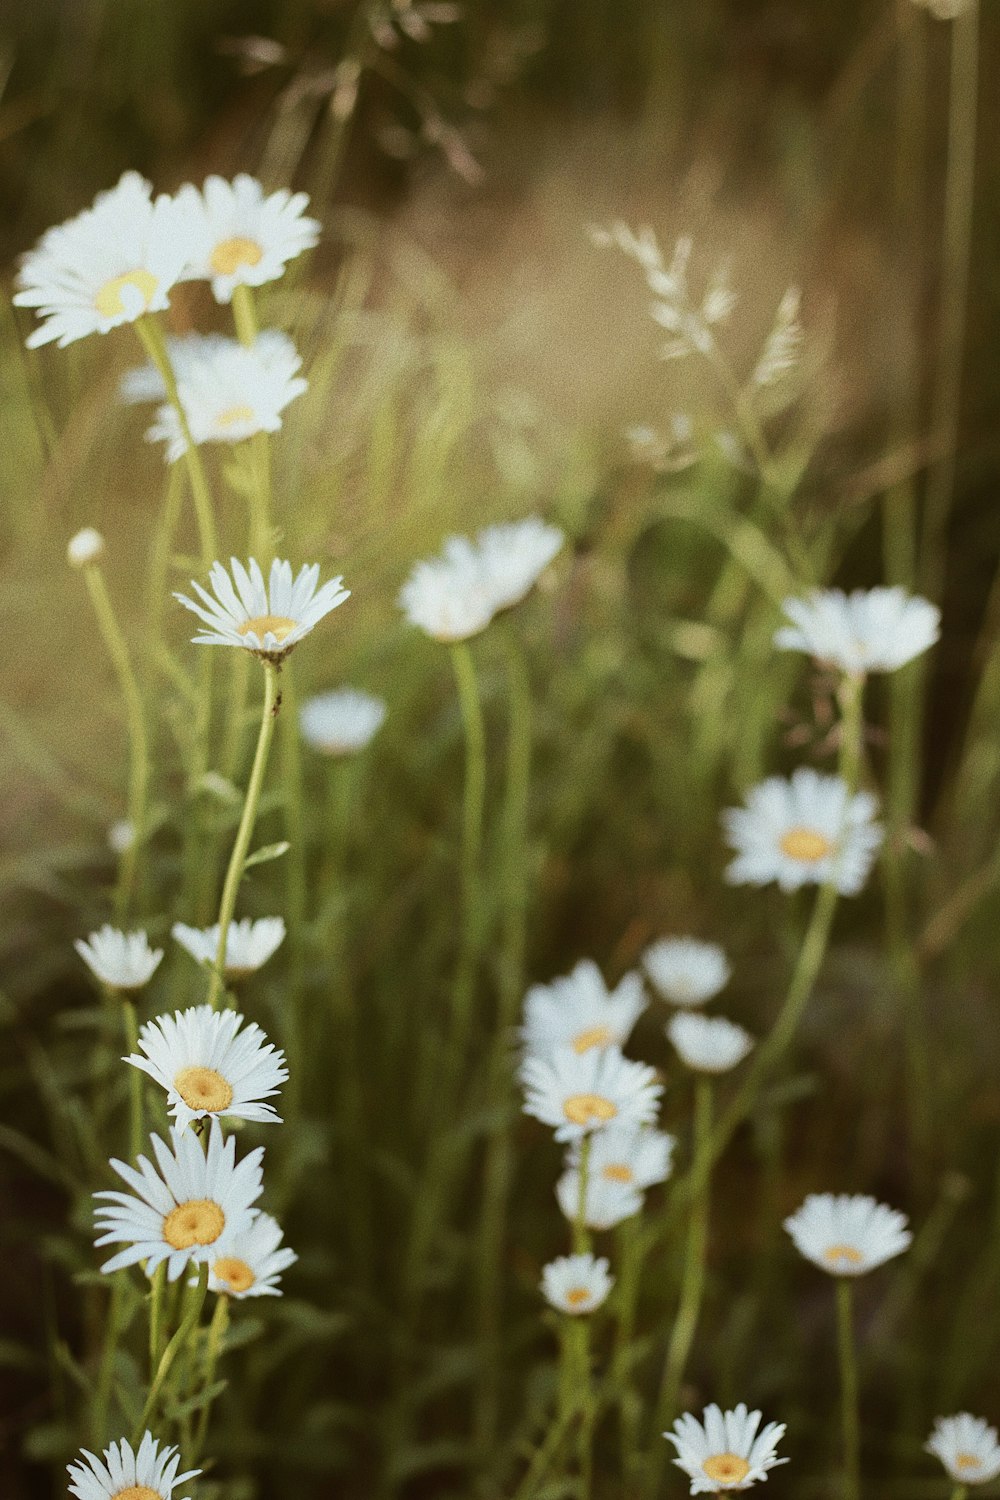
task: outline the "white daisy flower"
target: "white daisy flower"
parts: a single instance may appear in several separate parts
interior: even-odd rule
[[[862,889],[884,834],[876,822],[877,800],[865,791],[852,796],[841,777],[823,775],[809,768],[798,768],[789,780],[772,776],[748,791],[745,807],[728,809],[721,815],[725,833],[738,855],[725,872],[728,882],[762,886],[775,880],[783,891],[794,891],[807,883],[822,884],[832,881],[843,895],[856,894]]]
[[[685,1065],[695,1071],[713,1074],[729,1071],[745,1058],[754,1045],[754,1038],[740,1026],[722,1017],[711,1017],[688,1011],[675,1013],[665,1028],[669,1039]]]
[[[517,522],[490,526],[479,532],[477,545],[493,590],[496,611],[511,607],[523,600],[565,543],[565,535],[560,528],[545,523],[536,515]]]
[[[260,1211],[254,1216],[249,1227],[240,1234],[227,1237],[223,1254],[210,1263],[209,1289],[218,1294],[224,1294],[240,1300],[251,1297],[282,1295],[279,1280],[281,1273],[298,1260],[296,1253],[288,1247],[281,1248],[283,1232],[276,1219]]]
[[[191,243],[183,212],[176,200],[160,194],[153,202],[151,185],[136,172],[125,172],[116,187],[97,196],[93,205],[63,224],[47,230],[34,250],[22,257],[14,303],[34,308],[45,321],[26,340],[31,348],[56,340],[61,347],[92,333],[105,333],[117,326],[168,307],[170,289],[180,278],[189,257]]]
[[[588,1171],[584,1207],[584,1223],[588,1228],[600,1231],[610,1229],[641,1211],[644,1201],[643,1192],[633,1184],[596,1175]],[[557,1183],[556,1196],[560,1209],[568,1221],[575,1223],[578,1217],[580,1205],[580,1173],[576,1168],[571,1168],[562,1174]]]
[[[543,1057],[531,1055],[523,1061],[519,1076],[525,1090],[524,1111],[554,1128],[557,1141],[568,1141],[612,1124],[635,1126],[654,1122],[663,1085],[657,1083],[655,1070],[647,1065],[626,1059],[616,1047],[594,1048],[583,1053],[565,1046]]]
[[[667,1180],[672,1171],[672,1157],[676,1144],[675,1137],[653,1128],[612,1126],[592,1136],[588,1156],[588,1181],[601,1180],[643,1190]],[[572,1168],[578,1167],[582,1152],[581,1142],[575,1139],[567,1150],[567,1165]]]
[[[933,1431],[925,1449],[937,1457],[954,1480],[963,1485],[975,1485],[989,1482],[1000,1475],[1000,1447],[997,1430],[981,1418],[964,1413],[949,1417],[937,1417]]]
[[[645,950],[642,962],[648,978],[661,997],[673,1005],[689,1007],[702,1005],[720,992],[728,982],[732,972],[724,951],[718,945],[687,937],[660,939]]]
[[[905,1215],[865,1195],[810,1194],[796,1212],[784,1221],[784,1227],[803,1256],[832,1275],[855,1276],[866,1273],[906,1250],[912,1241]]]
[[[548,1303],[557,1310],[572,1315],[589,1314],[602,1305],[614,1285],[614,1279],[609,1274],[609,1264],[606,1258],[595,1258],[590,1252],[558,1258],[545,1266],[542,1273],[541,1289]]]
[[[229,303],[237,285],[260,286],[281,277],[288,262],[317,244],[321,227],[318,221],[305,215],[309,195],[282,189],[267,196],[260,181],[241,173],[231,182],[214,175],[207,178],[201,193],[191,184],[182,188],[177,198],[186,215],[191,248],[183,279],[210,280],[214,297],[221,303]]]
[[[246,918],[231,922],[227,928],[224,973],[227,980],[236,981],[256,972],[275,952],[285,937],[286,931],[284,920],[280,916],[254,920]],[[175,940],[200,964],[215,965],[219,941],[219,923],[205,929],[198,929],[179,922],[173,925],[171,932]]]
[[[222,353],[234,347],[237,342],[225,334],[190,332],[183,335],[166,337],[165,341],[168,357],[176,380],[181,383],[212,365]],[[252,352],[267,369],[292,377],[301,367],[302,361],[291,338],[285,332],[266,328],[259,333],[252,347]],[[160,370],[150,361],[126,372],[120,381],[119,396],[124,404],[160,403],[167,399],[168,392]]]
[[[339,576],[317,590],[319,564],[302,567],[294,579],[290,562],[276,559],[271,564],[269,583],[265,583],[259,564],[251,557],[247,569],[234,557],[230,564],[232,576],[220,562],[215,562],[209,575],[215,598],[193,580],[200,604],[178,593],[173,596],[202,620],[207,628],[193,638],[195,643],[241,647],[277,663],[327,615],[350,596]]]
[[[142,988],[148,983],[163,957],[163,950],[151,948],[147,934],[141,930],[125,933],[105,924],[85,940],[76,940],[73,946],[98,980],[114,990],[133,991]]]
[[[849,674],[859,676],[872,671],[891,672],[919,656],[938,640],[940,631],[940,610],[923,597],[908,595],[902,587],[878,587],[867,591],[857,590],[848,595],[838,589],[814,590],[804,598],[786,598],[782,607],[791,624],[778,630],[773,640],[777,648],[802,651]]]
[[[179,1129],[204,1116],[239,1118],[264,1123],[280,1123],[280,1117],[272,1106],[262,1102],[276,1095],[288,1076],[283,1052],[268,1043],[265,1034],[255,1023],[245,1024],[242,1016],[230,1010],[215,1011],[204,1005],[156,1018],[142,1027],[137,1041],[143,1056],[131,1055],[122,1060],[142,1070],[167,1091],[169,1108]]]
[[[768,1470],[789,1460],[776,1457],[776,1447],[786,1431],[785,1423],[769,1423],[758,1432],[762,1413],[758,1410],[751,1413],[743,1402],[734,1409],[723,1412],[714,1402],[704,1410],[701,1422],[688,1412],[674,1422],[673,1431],[663,1435],[676,1447],[677,1457],[674,1461],[691,1479],[690,1494],[718,1493],[749,1488],[758,1481],[766,1481]]]
[[[383,724],[388,708],[382,699],[352,688],[343,688],[311,697],[300,708],[300,725],[303,738],[312,749],[322,754],[337,757],[349,755],[365,748]]]
[[[249,348],[231,338],[213,341],[195,358],[184,358],[177,380],[178,395],[195,445],[211,442],[235,444],[259,433],[280,431],[284,409],[308,389],[308,382],[298,374],[302,361],[285,335],[277,335],[283,342],[283,356],[277,357],[271,344],[263,356],[257,344]],[[155,421],[146,433],[147,441],[166,443],[165,460],[171,463],[183,458],[187,445],[176,409],[167,403],[158,409]]]
[[[72,567],[81,569],[99,560],[105,549],[105,540],[101,533],[91,527],[86,527],[75,533],[67,545],[67,560]]]
[[[610,1046],[623,1047],[646,1003],[641,980],[636,973],[627,973],[614,990],[609,992],[596,964],[590,960],[581,960],[569,975],[530,987],[524,1001],[524,1023],[519,1033],[526,1052],[539,1054],[569,1045],[579,1054]]]
[[[95,1208],[96,1246],[126,1244],[100,1268],[105,1275],[142,1261],[149,1276],[165,1261],[168,1280],[175,1281],[187,1264],[214,1264],[230,1240],[241,1236],[250,1226],[252,1207],[261,1194],[263,1148],[257,1148],[236,1163],[234,1135],[225,1140],[216,1120],[211,1121],[206,1151],[192,1130],[172,1131],[169,1146],[155,1134],[150,1137],[157,1166],[140,1154],[136,1169],[114,1158],[109,1165],[135,1192],[101,1191],[93,1196],[109,1201]]]
[[[86,1463],[72,1463],[67,1466],[70,1493],[79,1500],[172,1500],[175,1488],[198,1476],[202,1471],[197,1469],[178,1474],[181,1459],[177,1447],[163,1446],[147,1430],[136,1452],[127,1440],[111,1444],[100,1459],[85,1449],[81,1451]]]
[[[398,603],[408,621],[437,641],[452,642],[468,639],[484,630],[497,611],[493,585],[481,555],[467,538],[451,537],[446,542],[442,556],[416,562],[398,596]]]

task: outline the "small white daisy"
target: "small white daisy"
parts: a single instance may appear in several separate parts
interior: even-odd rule
[[[675,1137],[653,1128],[616,1127],[612,1126],[592,1136],[588,1157],[588,1179],[592,1182],[599,1179],[644,1190],[669,1178],[672,1168],[672,1157],[676,1144]],[[578,1166],[582,1152],[581,1141],[572,1141],[567,1152],[567,1165],[574,1169]]]
[[[33,308],[46,321],[27,338],[29,348],[57,340],[61,347],[92,333],[105,333],[117,326],[168,307],[170,289],[179,280],[189,257],[191,242],[183,211],[175,200],[162,194],[153,201],[151,185],[135,172],[125,172],[116,187],[99,195],[92,206],[63,224],[47,230],[34,250],[22,257],[14,303]]]
[[[729,1071],[745,1058],[754,1045],[754,1038],[740,1026],[722,1017],[711,1017],[693,1012],[677,1012],[666,1026],[667,1035],[683,1063],[692,1070],[713,1074]]]
[[[79,1500],[172,1500],[174,1488],[200,1475],[199,1469],[178,1473],[181,1460],[177,1447],[163,1446],[147,1430],[136,1452],[126,1439],[109,1445],[100,1459],[86,1449],[80,1451],[87,1463],[76,1462],[68,1465],[69,1492]]]
[[[190,332],[182,335],[166,336],[165,343],[168,357],[176,380],[181,383],[200,370],[211,366],[221,352],[233,347],[234,339],[221,333]],[[167,399],[168,393],[163,377],[156,365],[150,361],[128,370],[120,380],[119,397],[124,404],[162,403]],[[252,347],[252,352],[265,367],[293,376],[300,368],[302,362],[290,337],[282,331],[266,328],[259,333]]]
[[[284,409],[309,388],[306,380],[299,375],[301,360],[285,335],[277,335],[288,346],[283,358],[262,355],[257,345],[249,348],[235,340],[221,339],[202,347],[199,357],[184,359],[177,381],[178,395],[195,445],[211,442],[235,444],[259,433],[272,433],[281,429]],[[165,442],[165,460],[172,463],[183,458],[187,445],[176,409],[167,403],[158,409],[155,421],[146,434],[148,442]]]
[[[105,540],[101,533],[91,527],[86,527],[77,532],[70,540],[67,546],[67,559],[71,566],[81,569],[99,560],[105,549]]]
[[[303,738],[311,749],[334,758],[349,755],[365,748],[383,724],[388,708],[383,700],[352,688],[343,688],[312,697],[303,704],[300,711],[300,725]]]
[[[544,522],[536,515],[517,522],[490,526],[479,532],[477,546],[493,591],[494,607],[497,611],[511,607],[523,600],[565,543],[565,534],[558,528]]]
[[[796,1212],[784,1221],[784,1227],[803,1256],[832,1275],[853,1276],[864,1274],[906,1250],[912,1241],[905,1215],[865,1195],[811,1194]]]
[[[137,1041],[143,1056],[132,1055],[122,1059],[143,1071],[167,1091],[169,1108],[179,1129],[204,1116],[239,1118],[263,1123],[280,1123],[280,1117],[271,1105],[262,1102],[276,1095],[288,1076],[283,1053],[268,1042],[264,1033],[255,1023],[244,1024],[244,1018],[230,1010],[215,1011],[206,1005],[160,1016],[142,1027]]]
[[[209,280],[217,302],[229,303],[237,285],[259,286],[282,277],[287,263],[317,244],[321,227],[318,221],[305,215],[309,195],[281,190],[267,195],[260,181],[241,173],[231,182],[214,175],[207,178],[201,191],[188,183],[177,196],[186,216],[191,248],[183,279]]]
[[[578,1053],[610,1046],[623,1047],[646,1003],[641,980],[636,973],[627,973],[614,990],[609,992],[596,964],[590,960],[581,960],[569,975],[529,988],[524,1003],[524,1022],[520,1034],[526,1052],[540,1054],[568,1045]]]
[[[636,1185],[588,1173],[584,1205],[584,1223],[588,1228],[601,1231],[611,1228],[640,1212],[644,1202],[643,1193]],[[571,1168],[562,1174],[557,1183],[556,1196],[560,1209],[568,1221],[575,1223],[578,1217],[580,1205],[580,1175],[578,1170]]]
[[[230,574],[220,562],[214,562],[209,576],[215,599],[195,581],[192,585],[201,603],[176,593],[173,597],[198,616],[207,628],[193,638],[195,643],[241,647],[277,663],[327,615],[350,596],[339,576],[318,588],[319,564],[302,567],[294,579],[290,562],[276,559],[271,564],[269,583],[265,583],[259,564],[252,557],[247,568],[232,557]]]
[[[798,650],[851,675],[893,671],[922,654],[940,638],[940,610],[923,597],[909,595],[901,587],[878,587],[867,591],[857,590],[848,595],[839,589],[814,590],[804,598],[786,598],[782,607],[791,624],[778,630],[773,641],[779,649]]]
[[[606,1258],[595,1258],[590,1252],[558,1258],[545,1266],[542,1273],[541,1289],[548,1303],[557,1310],[574,1316],[591,1313],[603,1304],[615,1283],[609,1273],[609,1264]]]
[[[241,1300],[251,1297],[282,1295],[279,1280],[281,1273],[298,1260],[296,1253],[288,1247],[280,1248],[284,1232],[274,1218],[262,1212],[255,1215],[248,1229],[237,1235],[227,1237],[223,1254],[210,1263],[209,1290]]]
[[[74,947],[96,978],[110,988],[122,991],[134,991],[142,988],[148,983],[163,957],[163,950],[151,948],[147,934],[142,929],[126,934],[106,924],[98,931],[90,934],[87,940],[75,940]]]
[[[841,777],[820,774],[810,768],[798,768],[789,780],[772,776],[748,791],[745,807],[728,809],[721,815],[726,836],[738,855],[725,872],[730,883],[763,886],[775,880],[783,891],[793,891],[808,883],[823,884],[832,881],[841,894],[854,895],[862,889],[884,834],[875,820],[877,800],[865,791],[852,796]]]
[[[566,1046],[543,1057],[529,1055],[522,1064],[519,1076],[525,1090],[524,1112],[555,1128],[555,1139],[565,1142],[612,1124],[635,1126],[654,1122],[663,1085],[658,1083],[654,1068],[625,1058],[615,1046],[580,1053]]]
[[[954,1480],[963,1485],[975,1485],[989,1482],[1000,1475],[1000,1447],[997,1430],[981,1418],[964,1413],[949,1417],[937,1417],[931,1437],[926,1445],[926,1450],[937,1457]]]
[[[154,1134],[151,1142],[157,1166],[140,1154],[136,1169],[114,1158],[109,1164],[134,1192],[102,1191],[93,1195],[109,1204],[99,1203],[95,1211],[96,1245],[126,1244],[100,1268],[105,1275],[143,1260],[147,1276],[166,1261],[168,1280],[175,1281],[187,1264],[212,1264],[223,1251],[228,1240],[242,1235],[250,1226],[252,1207],[261,1194],[263,1148],[257,1148],[236,1163],[234,1135],[225,1140],[217,1120],[211,1121],[206,1151],[192,1130],[172,1131],[169,1146]]]
[[[284,920],[280,916],[254,920],[246,918],[231,922],[227,928],[224,972],[227,980],[235,981],[254,973],[273,955],[285,937],[286,931]],[[214,965],[218,954],[219,925],[215,924],[207,929],[198,929],[179,922],[170,929],[174,939],[200,964]]]
[[[468,639],[484,630],[497,612],[493,587],[480,553],[467,538],[450,537],[446,542],[441,556],[416,562],[399,594],[398,603],[408,621],[437,641],[452,642]]]
[[[731,969],[724,951],[718,945],[687,937],[660,939],[645,950],[642,962],[648,978],[661,997],[673,1005],[689,1007],[702,1005],[721,991],[731,978]]]
[[[766,1481],[768,1470],[789,1460],[776,1457],[776,1447],[786,1431],[785,1424],[772,1422],[758,1432],[762,1413],[758,1410],[751,1413],[743,1402],[734,1409],[723,1412],[714,1402],[704,1410],[701,1422],[688,1412],[674,1422],[673,1431],[663,1435],[676,1447],[677,1457],[674,1461],[691,1479],[690,1494],[719,1493],[750,1488],[757,1481]]]

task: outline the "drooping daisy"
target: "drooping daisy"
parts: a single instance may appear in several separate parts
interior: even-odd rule
[[[383,700],[352,688],[343,688],[312,697],[303,704],[300,711],[300,725],[303,738],[312,749],[322,754],[337,757],[349,755],[362,749],[370,742],[385,720],[388,707]]]
[[[110,988],[121,991],[134,991],[142,988],[148,983],[163,957],[163,950],[151,948],[147,934],[141,930],[125,933],[105,924],[85,940],[75,940],[74,947],[96,978]]]
[[[107,1201],[95,1209],[96,1247],[118,1243],[126,1246],[100,1267],[104,1275],[144,1260],[147,1276],[165,1261],[168,1280],[175,1281],[187,1264],[213,1264],[229,1239],[242,1235],[250,1226],[253,1205],[261,1194],[263,1148],[258,1147],[237,1163],[235,1157],[235,1137],[224,1140],[220,1125],[212,1120],[206,1152],[192,1130],[172,1131],[169,1146],[154,1134],[150,1138],[157,1166],[140,1154],[136,1169],[114,1158],[109,1164],[134,1192],[100,1191],[94,1197]]]
[[[437,641],[452,642],[468,639],[484,630],[497,611],[493,586],[480,553],[467,538],[452,537],[447,539],[442,556],[418,561],[413,567],[399,594],[398,602],[408,621]]]
[[[321,227],[318,221],[305,215],[309,195],[281,189],[267,196],[260,181],[241,173],[231,182],[214,175],[207,178],[201,191],[188,184],[178,193],[178,201],[186,215],[191,248],[183,279],[209,280],[217,302],[229,303],[237,285],[259,286],[282,277],[287,263],[317,244]]]
[[[565,536],[561,529],[544,522],[536,515],[514,523],[491,525],[478,534],[477,545],[494,595],[494,608],[498,611],[511,607],[523,600],[564,544]]]
[[[744,1403],[724,1412],[714,1403],[705,1408],[701,1422],[688,1412],[674,1422],[673,1431],[663,1435],[676,1447],[677,1457],[674,1461],[691,1479],[690,1494],[723,1492],[747,1489],[757,1482],[766,1480],[768,1470],[789,1460],[775,1456],[777,1445],[785,1433],[785,1423],[770,1422],[758,1432],[762,1414],[759,1410],[750,1412]]]
[[[593,1181],[601,1180],[643,1190],[668,1179],[672,1169],[672,1157],[676,1144],[675,1137],[650,1127],[638,1128],[612,1126],[592,1136],[588,1156],[588,1180]],[[578,1166],[581,1156],[581,1141],[571,1142],[567,1152],[567,1164],[574,1168]]]
[[[167,1091],[169,1108],[179,1129],[204,1116],[239,1118],[264,1123],[280,1123],[280,1117],[271,1105],[262,1102],[276,1095],[288,1076],[283,1053],[268,1042],[264,1033],[255,1023],[245,1024],[243,1017],[230,1010],[215,1011],[204,1005],[161,1016],[143,1026],[137,1042],[143,1056],[132,1054],[123,1060],[143,1071]]]
[[[286,930],[283,917],[271,917],[255,920],[245,918],[231,922],[227,928],[224,971],[227,981],[237,981],[257,971],[275,952],[285,937]],[[214,965],[217,957],[219,938],[219,927],[217,923],[206,929],[198,929],[179,922],[173,925],[171,932],[175,940],[199,963]]]
[[[101,1460],[87,1450],[80,1450],[87,1463],[78,1462],[67,1465],[69,1492],[79,1500],[172,1500],[174,1489],[202,1473],[199,1469],[178,1473],[181,1461],[179,1449],[163,1445],[147,1430],[135,1452],[127,1440],[109,1444]]]
[[[688,937],[660,939],[645,950],[642,962],[648,978],[661,997],[673,1005],[689,1007],[702,1005],[721,991],[731,978],[731,969],[723,949],[717,945]]]
[[[755,1043],[751,1035],[740,1026],[722,1017],[711,1017],[693,1012],[678,1012],[671,1019],[666,1028],[668,1037],[684,1064],[695,1071],[714,1074],[728,1071],[744,1059]]]
[[[576,1316],[591,1313],[603,1304],[614,1285],[614,1280],[609,1273],[609,1264],[606,1258],[595,1258],[590,1252],[558,1258],[544,1266],[540,1288],[550,1305],[561,1312]]]
[[[249,348],[234,340],[222,339],[203,348],[199,357],[186,359],[178,378],[178,395],[195,445],[211,442],[236,444],[258,433],[274,433],[282,427],[282,414],[291,402],[307,390],[307,381],[298,374],[302,361],[285,335],[278,336],[289,345],[284,357],[263,356],[256,345]],[[155,421],[146,434],[148,441],[166,443],[165,459],[171,463],[183,458],[187,444],[176,409],[167,403],[158,409]]]
[[[862,889],[883,836],[881,827],[874,820],[878,802],[866,791],[852,795],[841,777],[823,775],[809,768],[798,768],[789,780],[772,776],[748,791],[745,807],[727,809],[722,816],[725,833],[738,855],[726,871],[726,879],[735,884],[765,885],[775,880],[783,891],[793,891],[808,883],[824,884],[831,880],[842,895],[856,894]]]
[[[71,566],[81,569],[99,560],[105,549],[105,540],[101,533],[91,527],[86,527],[74,534],[67,546],[67,559]]]
[[[810,1194],[794,1215],[784,1220],[784,1227],[803,1256],[832,1275],[858,1277],[905,1251],[912,1241],[905,1215],[865,1195]]]
[[[939,638],[940,610],[923,597],[909,595],[902,587],[878,587],[867,591],[857,590],[848,595],[839,589],[813,590],[804,598],[786,598],[782,607],[791,624],[778,630],[773,641],[778,648],[802,651],[849,674],[859,676],[873,671],[891,672],[925,652]]]
[[[284,1232],[274,1218],[262,1212],[255,1215],[248,1229],[237,1235],[227,1236],[222,1253],[210,1263],[209,1289],[218,1294],[231,1296],[239,1300],[251,1297],[282,1295],[279,1280],[281,1273],[298,1260],[296,1253],[288,1247],[280,1248]]]
[[[563,1047],[544,1056],[529,1055],[521,1065],[520,1078],[525,1090],[524,1111],[554,1128],[557,1141],[568,1141],[613,1124],[635,1126],[654,1122],[663,1085],[657,1082],[655,1070],[647,1065],[626,1059],[616,1046],[579,1053],[571,1047]]]
[[[525,996],[523,1025],[520,1033],[526,1052],[539,1054],[570,1045],[578,1054],[610,1046],[623,1047],[646,1003],[641,980],[636,973],[627,973],[614,990],[609,992],[596,964],[590,960],[581,960],[569,975],[530,988]]]
[[[35,248],[22,258],[14,303],[34,308],[45,321],[26,340],[30,348],[56,340],[61,347],[93,333],[101,333],[168,306],[170,289],[180,278],[188,259],[191,245],[185,214],[176,201],[163,194],[152,200],[152,186],[135,171],[125,172],[116,187],[97,196],[92,207],[45,233]]]
[[[1000,1475],[1000,1447],[997,1430],[982,1419],[966,1412],[950,1417],[938,1417],[925,1449],[940,1460],[950,1476],[960,1485],[975,1485],[989,1482]]]
[[[588,1228],[600,1231],[609,1229],[642,1211],[644,1200],[642,1191],[634,1184],[608,1178],[588,1172],[584,1198],[584,1210],[583,1221]],[[556,1196],[560,1209],[568,1221],[575,1223],[579,1215],[581,1183],[578,1169],[571,1168],[562,1174],[557,1183]]]
[[[229,571],[219,562],[214,563],[209,576],[215,599],[194,580],[192,584],[201,602],[196,602],[179,593],[173,596],[209,627],[193,637],[195,643],[242,647],[260,657],[277,663],[327,615],[350,596],[340,576],[328,581],[317,590],[319,564],[302,567],[294,579],[290,562],[276,559],[271,564],[269,583],[265,583],[259,564],[251,557],[247,568],[232,557]]]

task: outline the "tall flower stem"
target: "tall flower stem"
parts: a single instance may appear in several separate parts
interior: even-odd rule
[[[294,667],[285,668],[286,678],[283,696],[287,699],[287,709],[279,732],[281,772],[284,791],[283,807],[285,834],[290,846],[285,861],[285,877],[289,954],[288,1012],[286,1022],[291,1064],[295,1067],[290,1079],[289,1110],[293,1117],[305,1086],[304,1063],[305,1017],[303,1013],[305,974],[305,934],[307,919],[307,891],[305,819],[304,810],[305,798],[300,736],[295,687]]]
[[[952,1492],[951,1500],[967,1500],[968,1490],[966,1486],[962,1484],[957,1484]]]
[[[485,800],[486,758],[485,730],[472,652],[466,642],[458,641],[450,647],[457,687],[465,744],[465,766],[463,796],[460,871],[462,920],[459,955],[453,991],[452,1042],[451,1048],[453,1065],[459,1071],[470,1027],[476,965],[481,937],[481,911],[480,868]]]
[[[132,1065],[129,1069],[130,1127],[129,1134],[131,1156],[134,1161],[142,1149],[144,1135],[143,1088],[144,1073]],[[138,1053],[138,1024],[135,1002],[123,994],[122,1007],[126,1044],[133,1055]]]
[[[854,1335],[852,1286],[848,1277],[837,1277],[836,1292],[837,1296],[838,1347],[841,1383],[844,1478],[844,1500],[860,1500],[859,1455],[860,1450],[857,1364]]]
[[[696,1081],[693,1144],[694,1172],[699,1185],[690,1205],[679,1305],[669,1338],[656,1407],[655,1434],[663,1433],[675,1416],[685,1371],[699,1318],[703,1293],[709,1231],[713,1101],[711,1079],[701,1074]],[[648,1471],[647,1495],[651,1497],[658,1493],[665,1459],[657,1436]]]
[[[592,1477],[592,1457],[593,1435],[596,1413],[590,1362],[590,1331],[589,1316],[576,1316],[570,1331],[575,1352],[576,1380],[581,1411],[581,1420],[577,1446],[581,1500],[590,1500]],[[573,1226],[573,1250],[575,1254],[588,1253],[592,1245],[586,1219],[586,1211],[592,1144],[592,1135],[583,1136],[580,1144],[578,1201]]]
[[[228,930],[233,919],[239,885],[243,875],[250,842],[256,820],[276,719],[282,703],[277,681],[279,668],[274,662],[264,661],[265,693],[257,745],[240,821],[225,877],[218,914],[219,938],[216,960],[212,970],[206,1002],[214,1009],[218,1004],[223,984]]]
[[[190,1299],[183,1320],[164,1350],[158,1365],[141,1415],[134,1431],[132,1439],[133,1448],[137,1446],[143,1434],[148,1428],[165,1382],[178,1355],[186,1348],[198,1325],[207,1293],[208,1263],[200,1265],[197,1285]]]
[[[213,1382],[218,1360],[229,1324],[229,1296],[220,1293],[217,1298],[207,1335],[202,1384],[202,1392],[206,1394]],[[204,1449],[211,1409],[211,1401],[205,1400],[199,1415],[195,1437],[189,1456],[192,1463],[197,1463]]]
[[[201,546],[203,563],[207,569],[217,557],[217,542],[213,502],[208,481],[198,448],[192,437],[187,415],[180,398],[177,382],[161,326],[153,316],[147,314],[139,319],[134,325],[146,352],[163,380],[169,404],[175,411],[185,445],[184,456],[194,504]]]

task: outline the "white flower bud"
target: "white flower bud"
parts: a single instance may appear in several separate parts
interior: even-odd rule
[[[93,527],[85,527],[72,537],[67,546],[67,559],[71,566],[81,568],[95,562],[102,556],[105,546],[104,537]]]

